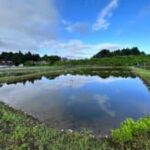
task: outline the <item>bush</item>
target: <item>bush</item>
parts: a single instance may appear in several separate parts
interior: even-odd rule
[[[143,118],[135,122],[134,120],[129,118],[130,119],[126,119],[121,125],[120,128],[116,129],[111,131],[112,139],[117,143],[123,143],[127,142],[132,141],[134,137],[137,137],[143,135],[143,136],[147,134],[149,132],[150,128],[150,117],[147,117]]]

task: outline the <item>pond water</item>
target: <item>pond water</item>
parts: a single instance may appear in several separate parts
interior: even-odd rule
[[[121,122],[128,117],[133,117],[131,118],[137,119],[143,116],[150,114],[150,93],[148,89],[141,79],[137,77],[116,77],[110,76],[106,78],[101,77],[96,75],[74,75],[68,74],[58,76],[52,79],[44,77],[40,79],[33,82],[20,83],[12,84],[3,84],[0,89],[0,99],[14,108],[22,110],[44,122],[50,127],[54,127],[60,129],[64,129],[81,130],[85,128],[92,130],[96,134],[108,134],[110,129],[118,127]]]

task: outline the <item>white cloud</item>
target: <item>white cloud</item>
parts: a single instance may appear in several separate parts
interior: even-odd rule
[[[63,57],[74,58],[88,58],[92,56],[102,49],[108,49],[112,50],[124,48],[129,46],[128,45],[124,45],[109,43],[92,44],[88,44],[84,43],[80,40],[70,40],[66,42],[63,41],[51,40],[49,42],[45,42],[42,46],[41,44],[41,49],[49,49],[49,52],[51,52],[51,54],[55,54],[56,50],[58,54],[59,55]]]
[[[60,76],[55,79],[58,82],[54,84],[54,82],[52,88],[55,89],[63,89],[65,87],[70,87],[74,89],[81,88],[87,84],[96,82],[102,84],[109,84],[115,82],[117,82],[123,80],[125,80],[120,77],[118,79],[117,77],[113,77],[111,76],[105,79],[101,78],[98,76],[90,76],[76,75],[76,76],[68,74],[69,75],[64,75]]]
[[[65,20],[62,20],[62,24],[64,25],[66,30],[72,33],[73,32],[78,32],[82,34],[82,33],[86,33],[89,29],[89,24],[86,22],[81,22],[71,23]]]
[[[78,31],[76,32],[84,33],[88,31],[88,24],[83,22],[83,23],[78,22],[78,23],[73,24],[67,27],[66,29],[71,32]]]
[[[109,102],[109,97],[106,95],[94,95],[94,97],[97,101],[101,109],[107,113],[109,115],[113,117],[115,117],[115,112],[111,110],[111,106]]]
[[[112,15],[112,11],[118,6],[118,0],[111,0],[111,1],[100,13],[96,21],[93,25],[93,30],[96,31],[103,29],[105,30],[108,29],[108,28],[110,24],[108,20]]]
[[[19,49],[24,50],[28,49],[29,50],[36,49],[39,43],[44,41],[55,37],[56,35],[56,28],[58,24],[59,20],[59,16],[56,8],[55,7],[53,0],[10,0],[0,0],[0,49],[18,50]]]

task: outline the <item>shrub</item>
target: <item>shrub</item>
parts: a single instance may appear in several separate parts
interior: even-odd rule
[[[134,137],[136,137],[147,134],[148,131],[149,133],[150,127],[150,117],[147,117],[143,118],[135,122],[134,120],[129,118],[130,119],[126,119],[121,125],[120,128],[116,129],[111,131],[112,139],[117,143],[122,143],[132,141]]]

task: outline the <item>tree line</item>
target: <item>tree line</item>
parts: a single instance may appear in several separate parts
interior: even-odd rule
[[[99,52],[95,55],[94,54],[93,58],[100,58],[109,57],[124,56],[129,56],[134,55],[132,56],[139,55],[145,55],[145,53],[140,51],[138,48],[139,47],[135,47],[131,48],[125,48],[120,50],[120,49],[113,51],[107,50],[109,49],[104,49]]]
[[[37,62],[42,61],[49,62],[51,64],[56,63],[54,62],[58,61],[62,59],[58,56],[51,56],[45,55],[41,57],[39,54],[32,54],[31,52],[23,53],[20,51],[18,52],[14,52],[16,53],[10,52],[2,52],[0,55],[0,62],[9,62],[7,61],[11,62],[9,61],[13,62],[11,63],[15,65],[24,64],[27,62]]]
[[[47,55],[41,56],[38,54],[32,54],[31,52],[23,53],[20,51],[18,52],[14,52],[16,53],[10,52],[3,52],[0,54],[0,64],[2,64],[1,62],[4,62],[11,61],[13,65],[18,65],[23,64],[32,66],[33,65],[41,65],[45,64],[52,65],[56,63],[57,64],[63,64],[63,62],[59,60],[62,60],[62,58],[58,56],[49,56]],[[91,60],[93,61],[94,58],[105,58],[109,57],[109,58],[113,57],[117,57],[134,56],[146,56],[146,54],[145,53],[140,51],[137,47],[132,47],[134,48],[128,48],[120,49],[113,51],[108,50],[110,49],[104,49],[99,52],[90,59]],[[75,62],[77,64],[82,64],[80,60],[73,61],[69,61],[66,59],[64,59],[64,62],[67,62],[71,64],[71,62]],[[87,61],[89,60],[85,59],[84,63],[89,62]],[[101,60],[99,59],[98,59],[99,61]],[[65,61],[66,60],[68,61]]]

